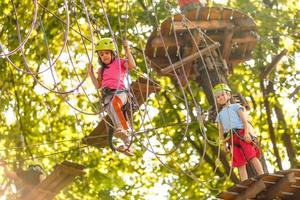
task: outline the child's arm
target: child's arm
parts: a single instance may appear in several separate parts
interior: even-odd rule
[[[95,77],[93,67],[92,65],[89,65],[88,70],[89,75],[96,89],[99,89],[101,86],[101,77],[98,76],[98,78]]]
[[[128,69],[132,69],[135,68],[136,65],[133,57],[130,50],[127,40],[125,40],[124,42],[123,40],[123,45],[125,50],[125,54],[126,54],[128,60],[126,68],[127,67]]]
[[[249,143],[251,142],[251,138],[249,134],[248,123],[247,116],[244,110],[245,109],[240,108],[239,110],[238,108],[238,114],[243,124],[244,129],[244,133],[245,141]]]
[[[226,144],[226,142],[224,136],[224,128],[221,122],[218,123],[219,127],[219,137],[222,145],[224,145],[225,152],[228,152],[229,149],[227,149]]]

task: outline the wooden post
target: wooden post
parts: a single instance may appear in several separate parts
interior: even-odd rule
[[[234,25],[228,25],[225,30],[225,33],[223,42],[224,46],[223,44],[222,57],[227,61],[228,61],[231,50],[232,39],[234,31]]]
[[[202,34],[197,31],[193,31],[193,45],[191,50],[190,50],[186,48],[183,54],[183,57],[188,57],[186,56],[196,53],[194,52],[198,52],[199,47],[198,46],[201,40],[202,36]],[[180,81],[181,82],[184,87],[188,82],[185,78],[185,75],[188,80],[190,75],[190,74],[192,70],[192,65],[194,62],[194,60],[187,62],[186,65],[183,66],[182,73],[179,73],[179,77]]]
[[[269,92],[268,91],[265,87],[263,80],[261,80],[260,83],[260,87],[263,94],[263,98],[264,104],[266,110],[268,127],[269,129],[269,135],[273,146],[274,152],[276,159],[277,164],[280,170],[284,169],[283,168],[282,165],[282,161],[279,152],[279,150],[276,143],[275,130],[273,125],[272,116],[271,117],[272,111],[270,105],[270,103],[268,97]]]

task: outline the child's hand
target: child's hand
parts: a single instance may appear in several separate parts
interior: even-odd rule
[[[123,46],[126,51],[129,47],[128,41],[126,40],[123,41]]]
[[[251,138],[249,134],[245,134],[244,138],[247,143],[251,143],[252,142]]]
[[[93,66],[94,65],[88,64],[87,63],[88,68],[88,72],[93,74],[94,73]]]

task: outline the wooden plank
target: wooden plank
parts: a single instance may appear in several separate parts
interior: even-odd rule
[[[52,199],[55,197],[56,193],[53,193],[46,189],[40,188],[38,188],[34,191],[36,192],[32,195],[31,196],[32,199],[37,200],[43,200],[47,199],[45,197],[49,195],[50,196],[52,196],[51,200]]]
[[[284,170],[280,171],[275,174],[264,174],[244,181],[236,185],[229,188],[227,192],[223,192],[216,197],[223,199],[233,199],[237,200],[242,199],[262,199],[264,200],[273,199],[294,200],[299,199],[300,193],[300,179],[298,180],[300,176],[300,169],[292,169],[288,170]]]
[[[300,194],[300,189],[296,190],[292,196],[287,199],[291,200],[299,200]]]
[[[200,7],[198,18],[200,20],[208,20],[208,16],[210,11],[210,8],[208,7],[202,7],[201,9]]]
[[[106,115],[105,120],[103,120],[96,126],[90,134],[90,135],[83,138],[82,142],[85,144],[93,146],[100,148],[102,148],[108,146],[108,134],[106,121],[110,121],[110,119],[108,115],[107,117]]]
[[[241,182],[240,183],[233,186],[228,189],[229,192],[243,193],[245,190],[246,189],[248,188],[256,182],[257,182],[257,180],[253,178],[251,178],[246,180],[245,180]]]
[[[60,182],[56,186],[53,190],[54,193],[58,193],[62,190],[67,186],[69,185],[74,181],[75,177],[76,176],[68,176],[66,177]]]
[[[56,166],[54,170],[50,175],[46,177],[46,179],[32,189],[26,196],[21,198],[20,200],[49,200],[54,198],[62,188],[66,186],[68,184],[67,183],[63,181],[68,177],[72,177],[72,181],[77,175],[83,174],[83,169],[85,168],[81,165],[71,165],[70,161],[65,163],[70,165],[64,165],[63,163],[59,165]],[[55,190],[55,189],[59,184],[59,190]]]
[[[232,14],[233,10],[229,8],[223,8],[222,14],[222,18],[220,19],[230,21],[231,19]]]
[[[256,25],[253,20],[254,19],[248,18],[250,17],[246,17],[241,19],[236,19],[234,20],[234,24],[236,25],[238,30],[242,31],[251,30],[256,30]]]
[[[63,163],[56,166],[54,171],[52,174],[55,179],[47,182],[39,186],[31,197],[32,198],[37,200],[52,199],[54,198],[55,194],[57,194],[63,187],[69,184],[65,183],[65,180],[69,177],[73,178],[78,175],[82,174],[83,166],[66,161],[63,162]],[[55,189],[56,187],[62,188],[58,190]]]
[[[258,39],[258,36],[256,35],[251,35],[246,33],[240,34],[236,34],[236,32],[235,31],[231,42],[232,44],[249,43],[256,43]],[[209,38],[210,38],[215,41],[222,42],[223,42],[224,38],[224,33],[212,34],[207,34]]]
[[[209,20],[209,21],[213,20],[217,20],[221,19],[222,13],[222,8],[220,7],[213,7],[210,9]]]
[[[52,192],[51,192],[56,185],[59,184],[60,181],[63,180],[62,177],[60,177],[61,179],[53,181],[51,186],[47,188],[37,188],[34,195],[31,195],[31,198],[36,200],[40,200],[53,199],[54,197],[57,193],[56,194],[52,194]],[[47,198],[48,195],[52,197],[53,198]]]
[[[229,64],[233,66],[238,65],[240,63],[242,63],[251,59],[253,58],[250,56],[244,56],[246,57],[242,57],[228,58],[230,59],[226,62]]]
[[[228,60],[230,53],[231,53],[232,39],[234,32],[234,25],[230,26],[226,26],[228,27],[225,29],[224,39],[223,40],[222,57],[226,60]]]
[[[284,178],[280,179],[280,181],[276,183],[276,185],[269,187],[267,192],[265,192],[265,196],[264,194],[266,200],[270,200],[273,199],[282,192],[282,188],[289,184],[294,183],[296,182],[295,177],[293,172],[287,174]]]
[[[226,192],[228,191],[224,192],[219,195],[218,194],[218,198],[220,198],[226,200],[232,200],[236,199],[236,198],[239,194],[235,192]]]
[[[182,59],[182,61],[179,61],[175,63],[174,64],[169,66],[164,69],[161,70],[161,73],[165,74],[171,72],[173,69],[174,68],[175,70],[179,68],[183,65],[197,59],[198,58],[204,54],[210,51],[219,47],[220,45],[219,43],[215,43],[213,44],[208,46],[208,47],[197,52]]]
[[[156,37],[152,39],[151,44],[151,45],[153,48],[157,48],[167,46],[165,47],[176,46],[176,48],[178,44],[180,46],[182,45],[186,42],[184,41],[179,37],[177,37],[177,44],[176,41],[175,37],[169,37],[165,36],[163,37]]]
[[[242,37],[232,38],[232,43],[252,43],[257,42],[258,39],[256,37],[252,36],[245,36],[247,37]]]
[[[82,173],[82,169],[79,169],[64,165],[57,166],[58,169],[57,169],[60,174],[73,175],[71,176],[76,175],[77,175]]]
[[[231,22],[222,20],[212,20],[210,21],[196,21],[178,22],[174,22],[174,28],[176,31],[180,31],[188,29],[194,29],[199,28],[205,30],[213,30],[224,29],[228,26],[233,25]]]
[[[266,187],[262,180],[258,180],[258,181],[252,184],[249,188],[244,191],[244,193],[239,195],[236,199],[237,200],[243,200],[251,198],[255,198],[257,194],[264,190]]]
[[[245,17],[249,17],[243,14],[243,13],[238,10],[233,10],[232,17],[234,20],[239,20]]]
[[[64,178],[59,181],[55,181],[55,185],[54,185],[50,188],[48,188],[48,191],[38,189],[39,192],[38,195],[33,199],[38,200],[52,200],[61,190],[67,186],[74,180],[74,176],[64,176]],[[52,192],[49,192],[50,191]]]
[[[61,165],[71,167],[75,169],[84,170],[85,168],[83,165],[75,163],[68,161],[63,161]],[[78,172],[80,175],[82,172],[81,170],[80,173]]]
[[[169,33],[172,27],[172,19],[170,18],[168,18],[164,21],[163,21],[160,27],[157,31],[159,32],[159,30],[161,34],[164,35],[169,35]]]
[[[59,181],[61,177],[59,177],[57,172],[55,169],[50,175],[46,177],[47,178],[31,190],[29,194],[20,199],[23,200],[28,200],[37,199],[37,198],[41,193],[41,192],[45,191],[49,191],[49,190],[55,181]]]

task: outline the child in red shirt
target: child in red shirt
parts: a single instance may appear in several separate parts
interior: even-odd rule
[[[125,59],[116,57],[116,48],[113,39],[109,38],[102,38],[96,46],[95,50],[98,56],[98,61],[101,66],[97,73],[97,78],[95,77],[92,65],[89,68],[89,74],[91,78],[96,89],[102,88],[102,96],[104,104],[104,108],[110,117],[113,122],[115,129],[114,136],[121,139],[124,143],[124,145],[120,145],[116,150],[125,154],[129,156],[134,156],[133,152],[129,148],[130,140],[127,134],[129,127],[128,123],[123,113],[122,108],[128,101],[128,91],[125,86],[125,78],[129,70],[135,68],[135,62],[129,48],[127,41],[124,41],[123,44],[127,58],[127,63]]]

